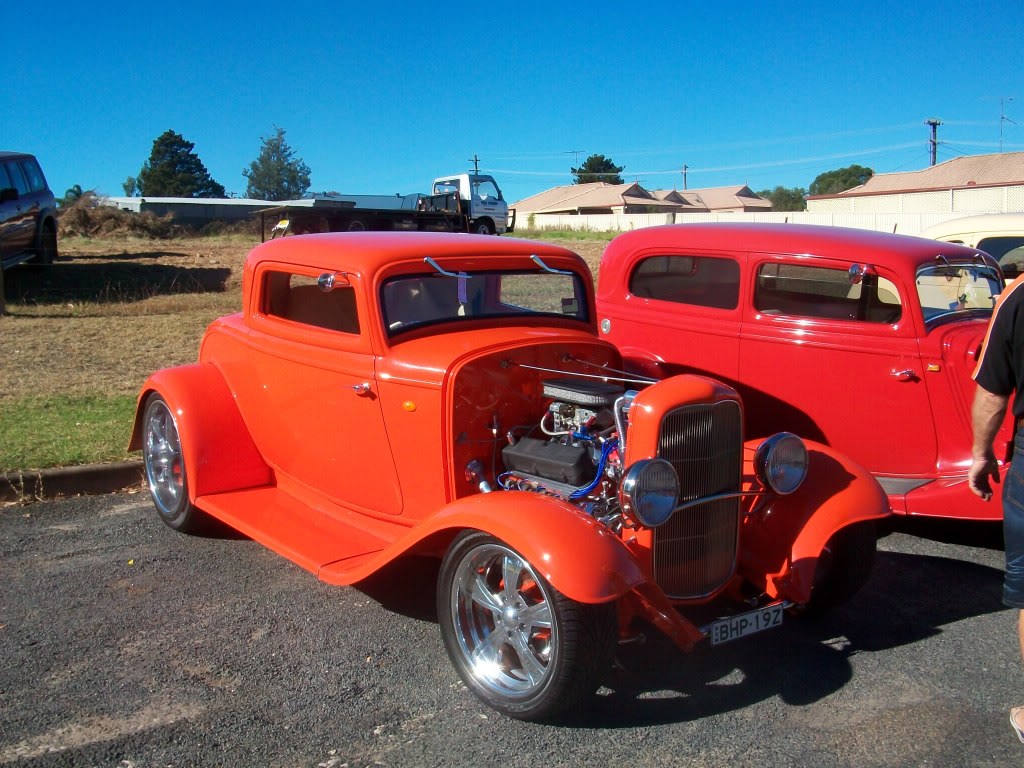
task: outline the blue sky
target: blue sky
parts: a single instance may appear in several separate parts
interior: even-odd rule
[[[682,165],[686,163],[688,188],[746,184],[757,190],[781,185],[807,187],[817,174],[857,162],[884,173],[928,166],[928,117],[940,118],[938,159],[992,152],[1005,151],[1024,151],[1024,2],[909,2],[829,4],[807,3],[699,3],[475,4],[454,1],[421,3],[389,2],[380,11],[365,3],[283,3],[59,4],[35,25],[22,4],[16,7],[31,35],[5,35],[5,86],[0,96],[0,148],[36,153],[58,197],[72,185],[120,196],[125,178],[138,173],[158,135],[171,128],[189,140],[215,180],[241,196],[246,187],[242,171],[258,154],[261,141],[280,125],[294,151],[311,167],[312,190],[374,195],[426,191],[433,177],[466,169],[473,154],[513,201],[572,180],[568,168],[591,153],[604,154],[625,167],[623,177],[649,188],[682,188]]]

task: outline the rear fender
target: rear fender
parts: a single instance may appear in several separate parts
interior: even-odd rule
[[[205,495],[273,484],[274,474],[264,461],[240,415],[231,392],[218,369],[208,362],[160,370],[149,377],[140,391],[129,449],[137,450],[142,448],[143,413],[147,399],[154,391],[162,396],[173,414],[178,431],[185,462],[190,500]]]
[[[418,540],[446,529],[475,529],[490,533],[517,551],[562,594],[580,603],[605,603],[621,597],[645,581],[641,567],[619,537],[572,505],[554,498],[521,491],[500,491],[461,498],[448,505],[429,521],[427,530],[419,529]]]
[[[809,601],[818,559],[830,538],[841,529],[858,522],[886,518],[890,513],[887,498],[876,480],[862,467],[823,445],[807,441],[809,464],[806,479],[799,489],[791,495],[760,497],[743,523],[740,553],[740,571],[743,576],[766,591],[773,598],[784,598],[803,605]]]

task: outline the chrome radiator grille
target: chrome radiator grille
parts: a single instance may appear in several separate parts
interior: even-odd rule
[[[675,514],[669,522],[654,531],[653,561],[655,580],[669,597],[680,599],[704,597],[724,584],[734,572],[738,542],[740,501],[738,497],[700,504]],[[717,494],[739,490],[742,468],[742,433],[740,406],[731,400],[716,403],[685,406],[669,412],[662,420],[657,454],[671,463],[679,474],[682,503]]]

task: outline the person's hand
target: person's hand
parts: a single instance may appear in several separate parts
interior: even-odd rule
[[[989,501],[993,496],[992,481],[998,484],[999,480],[999,468],[998,463],[992,455],[974,459],[968,473],[968,483],[971,490],[985,501]]]

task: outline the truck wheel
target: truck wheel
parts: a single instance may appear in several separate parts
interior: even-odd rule
[[[557,591],[519,554],[495,537],[479,531],[466,531],[453,542],[444,560],[437,586],[438,618],[445,647],[452,662],[467,687],[490,708],[522,720],[547,720],[575,706],[597,689],[603,676],[611,667],[615,651],[617,622],[614,604],[588,605],[570,600]]]
[[[496,231],[492,221],[485,219],[474,221],[473,230],[474,233],[482,235],[494,235]]]
[[[184,457],[175,420],[164,399],[156,392],[147,398],[143,419],[143,454],[146,476],[152,499],[160,517],[169,527],[182,532],[197,531],[201,526],[203,514],[190,503]]]
[[[838,531],[830,538],[820,556],[815,575],[815,581],[806,611],[812,614],[821,614],[841,604],[857,593],[868,580],[875,561],[877,538],[874,521],[863,521],[846,527]]]
[[[55,224],[51,221],[47,220],[42,224],[38,237],[38,241],[33,262],[40,265],[47,265],[51,264],[56,260],[58,247],[57,244],[57,234]]]
[[[356,219],[350,222],[347,229],[351,232],[359,232],[366,231],[366,225],[362,220]]]

